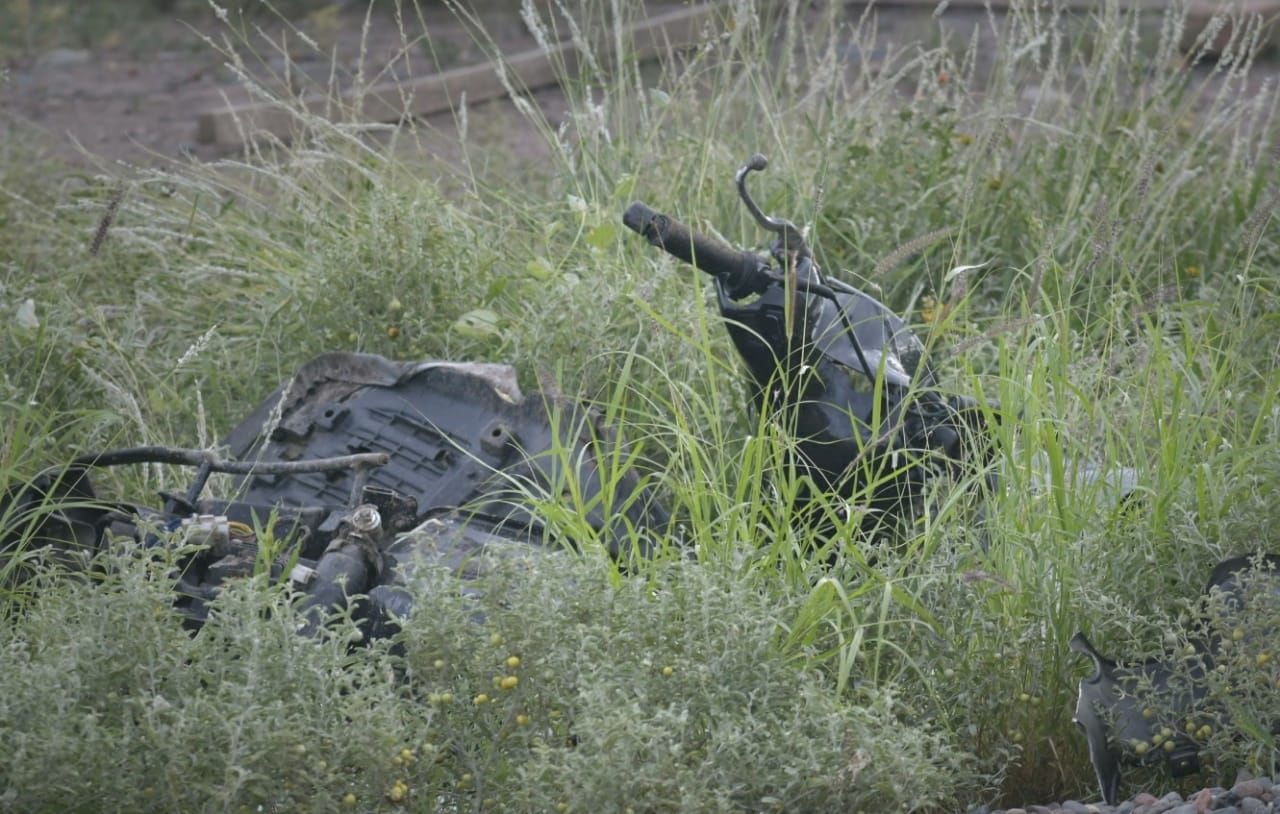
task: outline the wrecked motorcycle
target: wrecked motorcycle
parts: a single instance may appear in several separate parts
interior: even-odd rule
[[[597,465],[610,430],[588,406],[546,393],[523,395],[511,367],[496,364],[390,361],[377,355],[326,352],[306,364],[225,438],[226,459],[205,451],[142,447],[85,455],[8,492],[0,511],[4,520],[0,551],[18,543],[99,551],[112,536],[194,547],[177,578],[178,606],[194,628],[204,623],[221,584],[259,568],[259,544],[267,541],[283,552],[269,567],[304,595],[311,629],[358,597],[351,613],[369,637],[383,636],[412,606],[405,584],[420,558],[463,571],[478,551],[518,551],[575,541],[555,540],[531,504],[564,493],[571,477],[588,523],[615,558],[646,557],[654,539],[671,533],[672,517],[635,471],[606,491]],[[798,466],[818,488],[848,498],[866,489],[871,519],[909,512],[935,464],[956,465],[971,446],[972,401],[938,393],[919,338],[883,304],[845,284],[823,278],[797,226],[763,214],[747,190],[747,176],[765,168],[765,158],[755,155],[735,176],[740,198],[758,223],[777,238],[768,258],[716,242],[637,202],[622,215],[625,226],[712,276],[729,333],[753,381],[755,408],[792,416]],[[96,468],[146,463],[194,465],[195,476],[183,493],[162,493],[162,508],[99,500],[89,474]],[[214,472],[233,476],[223,498],[204,494]]]
[[[582,541],[560,539],[535,508],[539,501],[570,500],[612,556],[623,562],[648,556],[656,540],[674,535],[673,517],[641,474],[630,471],[608,489],[603,478],[610,429],[591,407],[552,393],[523,394],[506,365],[439,361],[399,362],[368,354],[333,352],[308,361],[223,440],[226,457],[201,450],[141,447],[83,455],[0,494],[0,556],[18,546],[93,553],[120,537],[188,550],[175,577],[176,606],[195,630],[205,623],[221,585],[264,568],[293,585],[307,610],[304,632],[314,632],[336,611],[347,610],[367,638],[387,637],[412,609],[411,576],[418,562],[438,563],[466,577],[482,552],[515,555]],[[737,171],[739,197],[757,224],[775,238],[767,255],[729,247],[638,201],[625,210],[622,223],[652,244],[711,276],[719,312],[750,377],[753,407],[783,425],[795,440],[791,462],[815,489],[855,503],[867,528],[913,514],[934,474],[985,462],[991,448],[983,421],[993,406],[941,391],[918,338],[904,321],[873,297],[823,274],[797,225],[764,214],[747,190],[747,178],[768,164],[757,154]],[[100,499],[90,478],[93,469],[147,463],[193,466],[196,472],[185,491],[161,493],[162,507]],[[1118,771],[1108,727],[1125,675],[1087,648],[1098,662],[1107,691],[1081,690],[1081,719],[1106,793]],[[205,494],[215,473],[230,477],[218,496]],[[263,563],[260,551],[285,552]]]

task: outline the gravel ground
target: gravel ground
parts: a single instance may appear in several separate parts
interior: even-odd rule
[[[1280,811],[1275,801],[1280,789],[1267,777],[1240,779],[1229,789],[1219,787],[1205,788],[1185,798],[1177,792],[1170,792],[1160,797],[1147,793],[1141,793],[1114,806],[1102,803],[1084,803],[1073,800],[1042,805],[1031,805],[1024,808],[993,809],[988,806],[980,806],[970,809],[966,814],[1048,814],[1053,811],[1068,814],[1261,814]]]

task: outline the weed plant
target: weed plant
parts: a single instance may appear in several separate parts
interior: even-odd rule
[[[557,123],[540,113],[509,73],[516,117],[526,118],[546,159],[527,171],[468,142],[450,167],[424,157],[437,135],[423,123],[377,126],[335,103],[331,120],[284,97],[296,127],[290,142],[255,133],[239,158],[90,177],[31,171],[10,140],[0,174],[0,293],[6,478],[18,479],[77,450],[143,441],[211,445],[300,364],[322,349],[514,362],[522,378],[596,401],[620,431],[616,457],[649,471],[679,522],[665,548],[694,562],[634,567],[626,578],[600,565],[590,544],[514,575],[499,568],[476,598],[431,571],[396,654],[292,637],[286,599],[258,582],[228,592],[214,624],[191,640],[168,612],[160,567],[124,557],[100,580],[49,581],[5,629],[4,741],[22,744],[6,767],[1,801],[20,809],[269,807],[413,806],[668,810],[954,809],[962,801],[1036,802],[1095,794],[1083,741],[1070,722],[1075,683],[1089,666],[1067,654],[1070,635],[1083,628],[1102,651],[1135,660],[1164,655],[1189,624],[1204,575],[1227,554],[1274,549],[1280,432],[1277,313],[1277,87],[1247,28],[1216,61],[1181,49],[1183,9],[1143,14],[1104,0],[1088,13],[1030,3],[958,31],[934,22],[917,37],[839,5],[730,3],[694,48],[668,51],[656,67],[634,64],[624,26],[638,5],[585,2],[522,5],[526,24],[544,38],[574,40],[590,57],[561,66],[571,111]],[[978,396],[992,428],[1000,486],[975,508],[981,472],[931,489],[920,517],[890,540],[864,533],[857,499],[794,504],[805,482],[788,464],[788,422],[750,415],[737,362],[707,296],[707,280],[621,229],[620,211],[635,198],[740,246],[763,241],[737,202],[731,174],[754,151],[773,160],[756,185],[765,208],[806,225],[828,272],[881,296],[918,326],[947,390]],[[1249,728],[1275,699],[1263,692],[1238,695],[1243,713],[1206,743],[1207,763],[1226,781],[1243,762],[1273,772],[1274,741]],[[253,28],[231,22],[216,46],[251,85],[277,87]],[[578,507],[530,495],[554,529],[589,542]],[[105,479],[116,492],[179,484],[183,474],[161,471]],[[409,59],[432,34],[409,6],[395,6]],[[474,137],[480,114],[459,99],[457,129]],[[1166,779],[1148,771],[1136,785],[1158,790]],[[75,767],[53,784],[46,766]],[[813,540],[814,514],[832,531]]]

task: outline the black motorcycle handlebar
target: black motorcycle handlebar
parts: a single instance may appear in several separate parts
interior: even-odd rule
[[[722,279],[730,290],[760,292],[770,283],[763,259],[750,251],[735,249],[707,236],[694,232],[687,226],[666,215],[657,212],[643,202],[638,201],[631,204],[623,214],[623,224],[643,237],[651,244],[711,275]]]

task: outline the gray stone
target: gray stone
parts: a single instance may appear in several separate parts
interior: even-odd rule
[[[1180,794],[1176,792],[1170,792],[1149,806],[1146,810],[1147,814],[1165,814],[1184,804],[1184,802]],[[1193,805],[1189,814],[1197,814]]]
[[[1268,804],[1257,798],[1250,797],[1246,797],[1239,800],[1238,808],[1241,814],[1265,814],[1271,809]]]
[[[1240,798],[1259,798],[1265,793],[1269,791],[1271,786],[1269,779],[1265,778],[1255,778],[1238,781],[1230,791]]]

